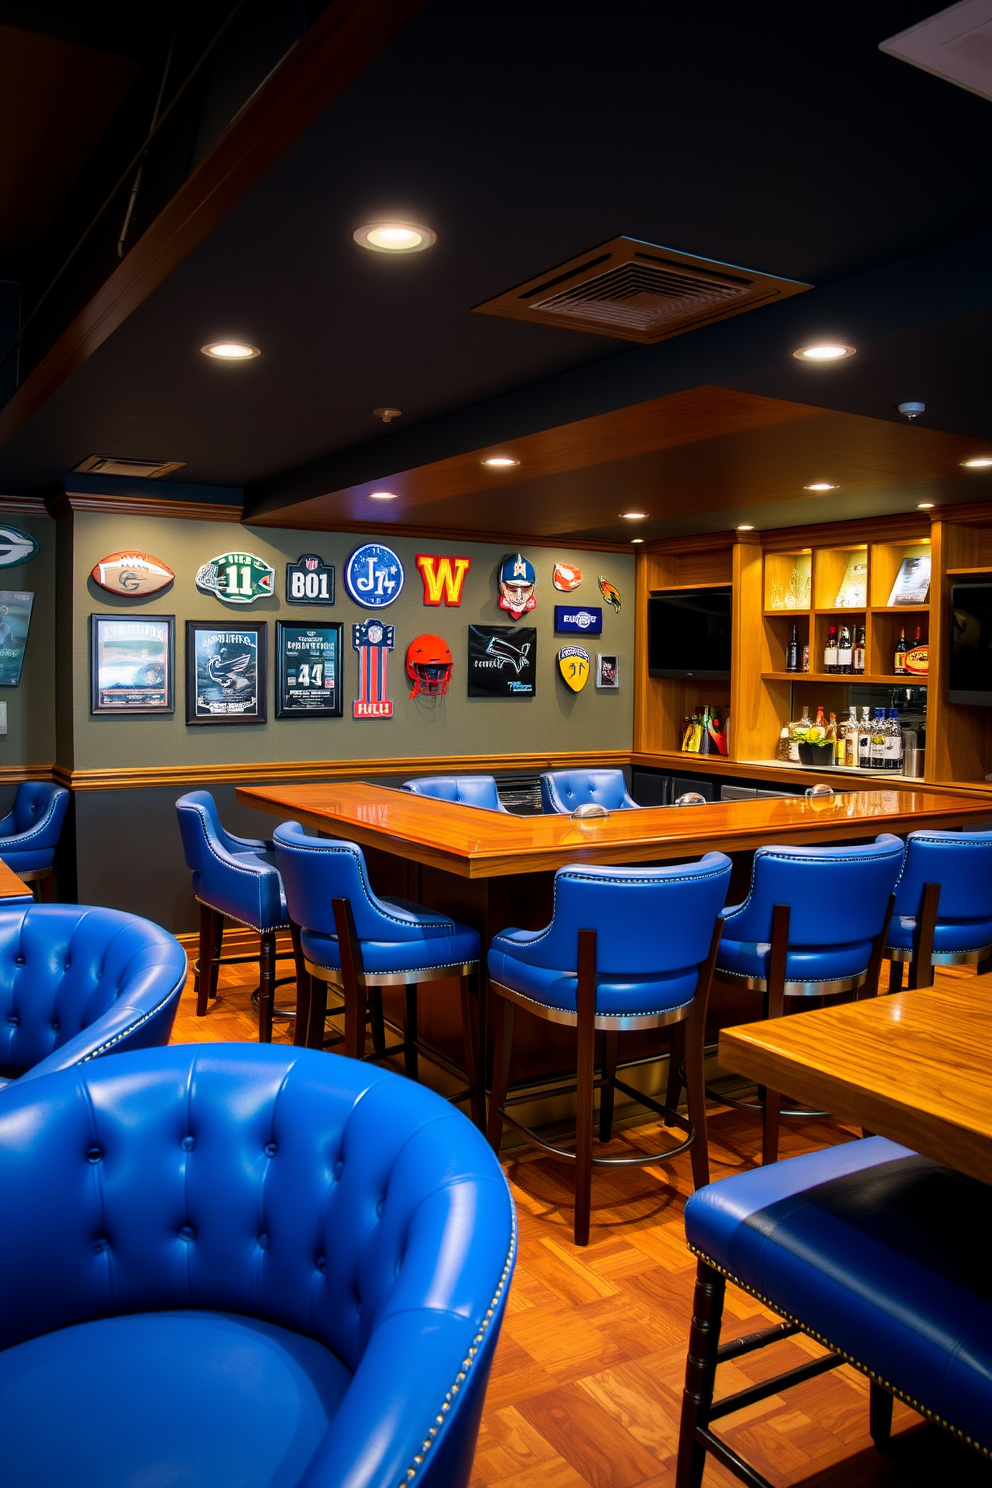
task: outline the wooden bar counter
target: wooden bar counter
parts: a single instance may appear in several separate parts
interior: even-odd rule
[[[8,901],[20,898],[33,898],[31,888],[4,862],[0,859],[0,901]]]

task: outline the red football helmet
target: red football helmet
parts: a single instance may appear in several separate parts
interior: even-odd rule
[[[448,644],[440,636],[425,633],[412,641],[407,649],[406,664],[407,674],[414,684],[411,696],[416,697],[421,691],[430,696],[439,696],[445,693],[452,674],[453,660]]]

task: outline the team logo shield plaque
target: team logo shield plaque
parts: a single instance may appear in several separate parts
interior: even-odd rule
[[[572,645],[561,648],[557,658],[560,673],[567,686],[574,692],[578,693],[583,689],[588,679],[590,668],[590,655],[584,648]]]

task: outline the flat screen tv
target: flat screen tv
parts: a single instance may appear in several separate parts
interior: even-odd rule
[[[951,703],[992,705],[992,582],[958,582],[951,589],[951,647],[948,697]]]
[[[651,676],[696,678],[702,680],[720,680],[730,678],[732,637],[732,591],[729,585],[725,587],[666,591],[649,595],[648,633],[649,671]]]

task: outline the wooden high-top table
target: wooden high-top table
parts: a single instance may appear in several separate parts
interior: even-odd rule
[[[23,897],[33,898],[31,888],[4,862],[0,859],[0,902]]]

